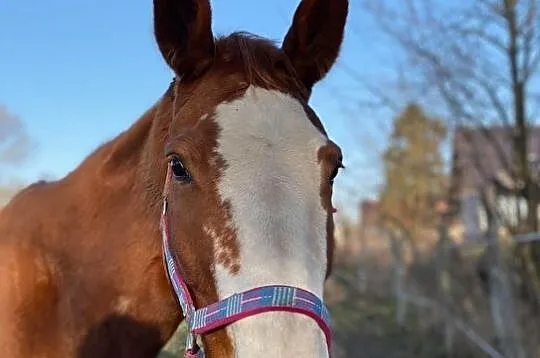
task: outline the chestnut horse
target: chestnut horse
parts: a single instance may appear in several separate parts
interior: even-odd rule
[[[0,356],[8,358],[49,357],[155,357],[183,318],[164,266],[160,222],[166,178],[169,178],[167,211],[173,256],[183,269],[183,277],[197,308],[210,305],[236,293],[267,285],[291,285],[322,297],[324,281],[330,272],[333,242],[332,184],[343,160],[338,146],[329,139],[320,121],[308,103],[313,86],[327,74],[339,55],[348,11],[348,0],[302,0],[281,46],[244,32],[216,38],[212,33],[209,0],[154,0],[154,34],[161,54],[176,76],[161,98],[128,129],[93,152],[77,168],[59,181],[33,184],[19,193],[0,213]],[[315,319],[290,312],[264,312],[211,331],[201,338],[207,357],[328,357],[327,341]]]

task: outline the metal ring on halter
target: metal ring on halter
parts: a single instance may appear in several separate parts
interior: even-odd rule
[[[197,348],[199,348],[196,341],[196,336],[194,333],[190,332],[188,332],[186,339],[186,348],[187,350],[192,351],[196,349]]]
[[[197,343],[196,338],[197,338],[195,334],[193,333],[188,333],[187,337],[186,338],[186,347],[184,355],[185,358],[204,358],[204,353],[201,348]]]

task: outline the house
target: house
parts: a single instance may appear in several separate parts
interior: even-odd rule
[[[386,245],[386,241],[380,239],[378,222],[379,220],[379,213],[378,211],[379,205],[377,201],[367,200],[360,203],[358,212],[359,218],[355,221],[342,216],[337,216],[335,223],[335,228],[334,232],[336,256],[342,261],[346,263],[353,263],[358,264],[361,260],[362,251],[366,250],[367,246],[376,242]]]
[[[511,174],[515,162],[513,128],[499,126],[479,128],[458,127],[454,133],[450,181],[450,199],[454,232],[465,241],[480,239],[486,232],[488,228],[488,217],[486,208],[483,199],[487,189],[494,193],[495,203],[503,223],[509,226],[515,227],[526,218],[528,209],[525,200],[516,193],[518,185],[513,180]],[[529,132],[529,162],[532,169],[536,171],[540,157],[540,127],[533,127]]]
[[[360,202],[359,215],[358,222],[360,223],[361,235],[365,236],[374,235],[379,226],[379,221],[380,205],[378,201],[372,200],[364,200]]]
[[[379,264],[389,263],[390,259],[388,245],[389,245],[388,238],[381,223],[381,209],[380,202],[376,200],[364,200],[359,203],[358,218],[357,220],[358,224],[357,243],[354,249],[367,261],[375,261]]]

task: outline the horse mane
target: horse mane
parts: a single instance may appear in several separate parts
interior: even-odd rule
[[[247,84],[262,87],[271,90],[280,90],[287,89],[300,94],[306,100],[310,93],[298,79],[294,68],[285,53],[272,41],[248,32],[234,32],[227,36],[218,37],[216,40],[216,50],[217,62],[225,66],[234,66],[236,70],[242,72],[245,77]],[[165,96],[173,96],[175,85],[178,79],[174,77],[165,93]]]
[[[301,95],[303,99],[307,99],[310,93],[306,87],[298,80],[296,72],[289,59],[282,49],[277,46],[276,42],[248,32],[242,31],[238,31],[226,36],[217,37],[215,42],[216,50],[216,62],[228,67],[234,67],[237,72],[239,71],[243,74],[248,85],[254,85],[271,90],[282,90],[287,89],[291,92],[296,93]],[[166,99],[174,97],[174,93],[178,78],[174,77],[168,87],[164,94]]]
[[[307,96],[308,91],[305,87],[297,78],[296,72],[289,59],[283,50],[277,46],[275,42],[248,32],[235,32],[225,37],[219,37],[216,42],[217,55],[219,59],[225,63],[233,63],[242,66],[242,69],[248,83],[269,89],[276,90],[287,88],[293,91]]]

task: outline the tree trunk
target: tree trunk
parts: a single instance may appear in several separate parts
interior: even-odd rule
[[[396,301],[396,321],[399,327],[404,327],[407,313],[407,301],[405,295],[405,271],[403,255],[403,246],[402,239],[397,237],[397,235],[391,229],[387,229],[387,235],[389,244],[392,255],[392,285]]]

